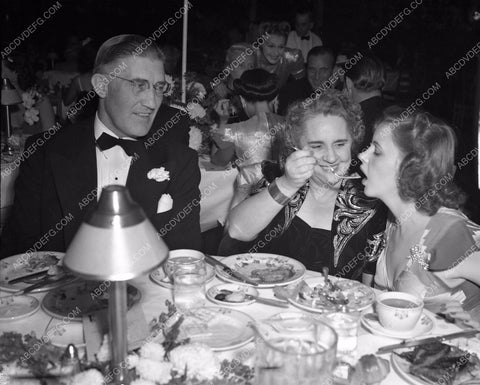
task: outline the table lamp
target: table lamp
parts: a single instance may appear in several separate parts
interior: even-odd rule
[[[127,355],[127,331],[126,320],[127,306],[126,281],[149,272],[157,267],[167,258],[169,250],[148,219],[139,205],[133,201],[126,187],[118,185],[111,185],[104,188],[95,209],[87,215],[68,248],[63,260],[64,266],[76,275],[88,280],[103,281],[111,281],[109,288],[109,311],[110,340],[112,356],[112,371],[114,375],[115,384],[128,384],[129,380],[125,362]]]
[[[17,91],[8,78],[2,78],[1,93],[1,105],[5,108],[6,124],[6,139],[4,148],[2,152],[7,153],[11,155],[14,153],[14,149],[9,145],[8,140],[10,138],[11,134],[10,105],[18,104],[22,102],[21,98]]]

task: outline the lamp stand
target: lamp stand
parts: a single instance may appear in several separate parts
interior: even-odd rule
[[[2,149],[2,154],[13,155],[14,153],[14,148],[9,145],[8,140],[10,138],[11,134],[11,125],[10,112],[9,105],[4,105],[6,118],[6,138],[3,150]]]
[[[127,357],[127,323],[126,319],[127,309],[127,294],[125,281],[112,281],[109,291],[109,315],[110,337],[110,343],[112,355],[112,360],[111,360],[114,383],[117,385],[126,385],[130,383],[126,359]]]

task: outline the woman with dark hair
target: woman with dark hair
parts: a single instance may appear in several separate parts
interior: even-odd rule
[[[352,158],[361,143],[364,129],[361,119],[360,108],[339,91],[331,90],[324,93],[311,103],[298,102],[290,107],[287,117],[286,134],[287,145],[296,150],[286,158],[282,175],[269,184],[268,188],[244,201],[232,210],[227,221],[227,233],[221,243],[219,251],[223,256],[241,252],[263,252],[280,254],[299,260],[310,270],[321,271],[323,267],[328,267],[331,273],[341,277],[363,280],[370,284],[373,274],[365,269],[368,262],[375,260],[381,242],[386,220],[386,209],[378,200],[368,198],[363,195],[361,184],[354,180],[345,178]]]
[[[444,122],[428,113],[419,111],[405,118],[403,109],[392,107],[386,110],[383,118],[376,127],[371,147],[358,156],[363,163],[361,168],[367,177],[363,180],[366,195],[381,199],[391,211],[394,221],[389,222],[385,234],[386,247],[378,259],[375,280],[376,285],[381,288],[408,292],[424,298],[427,306],[436,312],[438,303],[463,302],[463,308],[480,320],[480,227],[458,211],[464,196],[453,183],[455,168],[454,158],[455,138],[453,130]]]
[[[259,28],[263,35],[261,36],[266,36],[265,41],[256,51],[257,61],[257,67],[265,70],[278,76],[278,88],[283,87],[287,82],[290,76],[295,79],[299,79],[305,77],[305,66],[301,51],[297,49],[285,48],[290,28],[288,23],[272,23],[266,22],[260,24]]]
[[[219,127],[214,131],[213,138],[219,150],[212,155],[212,162],[223,165],[235,159],[239,170],[239,177],[237,181],[237,193],[233,201],[233,205],[242,200],[251,193],[251,189],[262,179],[261,165],[263,161],[272,159],[271,148],[274,133],[280,129],[283,118],[275,114],[277,103],[278,88],[276,75],[261,69],[253,69],[244,72],[239,79],[234,80],[233,84],[245,112],[249,119],[238,123],[226,124],[230,114],[230,100],[221,100],[216,109],[220,119]]]

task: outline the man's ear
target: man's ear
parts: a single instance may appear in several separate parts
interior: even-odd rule
[[[104,98],[107,96],[108,90],[108,80],[106,76],[102,74],[96,73],[92,75],[91,81],[93,88],[97,94],[100,98]]]

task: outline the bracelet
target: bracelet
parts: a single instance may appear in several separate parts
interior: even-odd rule
[[[287,196],[280,191],[278,187],[275,179],[272,183],[270,183],[268,187],[268,191],[271,197],[279,204],[283,206],[287,204],[290,200],[291,198]]]

